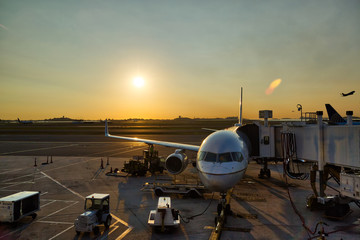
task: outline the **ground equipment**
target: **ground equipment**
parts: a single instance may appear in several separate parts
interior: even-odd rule
[[[34,220],[37,215],[36,211],[40,210],[40,192],[36,191],[23,191],[1,198],[0,199],[0,222],[11,222],[9,223],[15,222],[26,216],[31,216]]]
[[[112,217],[110,213],[110,196],[111,195],[107,194],[94,193],[86,197],[85,202],[85,207],[84,205],[85,212],[80,215],[75,221],[74,226],[75,224],[75,230],[78,235],[81,232],[93,232],[97,235],[99,233],[99,229],[98,225],[104,224],[105,228],[108,229],[111,224]]]
[[[180,224],[180,218],[179,211],[172,208],[171,205],[171,201],[170,197],[160,197],[158,201],[158,205],[156,210],[151,210],[149,215],[148,222],[148,224],[152,227],[154,227],[161,228],[162,233],[164,230],[165,232],[165,228],[177,228]]]
[[[164,159],[158,156],[158,151],[152,149],[154,148],[150,144],[149,149],[143,151],[143,156],[135,156],[130,160],[124,163],[124,167],[120,170],[123,172],[128,173],[134,176],[144,176],[149,170],[153,175],[156,171],[162,173],[164,169]]]

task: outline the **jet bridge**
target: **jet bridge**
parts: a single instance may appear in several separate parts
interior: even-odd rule
[[[254,157],[258,159],[265,159],[264,169],[267,170],[267,159],[283,159],[284,163],[284,168],[288,176],[298,179],[304,180],[310,178],[310,182],[314,192],[314,199],[321,204],[326,204],[331,197],[327,196],[324,192],[328,183],[328,179],[333,178],[339,185],[338,190],[340,194],[337,198],[341,198],[343,203],[344,198],[351,199],[347,202],[354,201],[360,208],[360,125],[352,125],[352,111],[347,111],[347,121],[346,125],[330,125],[322,119],[322,111],[316,112],[316,121],[289,121],[284,121],[279,124],[268,125],[268,118],[272,118],[272,110],[260,111],[260,117],[264,118],[264,126],[259,123],[255,123],[258,127],[258,155]],[[319,194],[316,186],[316,177],[318,175]]]

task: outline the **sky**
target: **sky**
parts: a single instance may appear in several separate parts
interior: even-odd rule
[[[0,119],[43,119],[63,116],[80,119],[115,119],[138,118],[169,119],[180,116],[205,118],[238,116],[240,86],[244,88],[243,105],[243,117],[248,118],[258,118],[258,110],[271,109],[275,118],[298,118],[297,104],[301,104],[304,112],[324,111],[326,117],[325,103],[330,103],[343,116],[347,110],[353,110],[355,115],[360,116],[360,0],[330,0],[276,1],[268,0],[220,1],[128,0],[58,0],[0,0]],[[133,78],[143,78],[143,86],[133,84]],[[357,91],[352,96],[340,97],[341,92]],[[278,87],[269,91],[271,84]]]

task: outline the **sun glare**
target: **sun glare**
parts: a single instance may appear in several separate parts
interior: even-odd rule
[[[133,84],[135,87],[140,88],[144,86],[145,85],[145,81],[144,81],[143,77],[139,76],[137,76],[133,78]]]
[[[266,90],[265,93],[268,95],[272,94],[272,93],[280,84],[282,80],[280,78],[278,79],[277,79],[273,81],[272,82]]]

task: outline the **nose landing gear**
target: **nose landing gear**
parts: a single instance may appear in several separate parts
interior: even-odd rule
[[[232,192],[233,189],[232,189],[227,193],[221,193],[221,198],[217,206],[217,215],[215,218],[215,232],[217,233],[221,232],[221,231],[225,224],[227,219],[227,216],[231,215],[230,203],[230,199]]]

